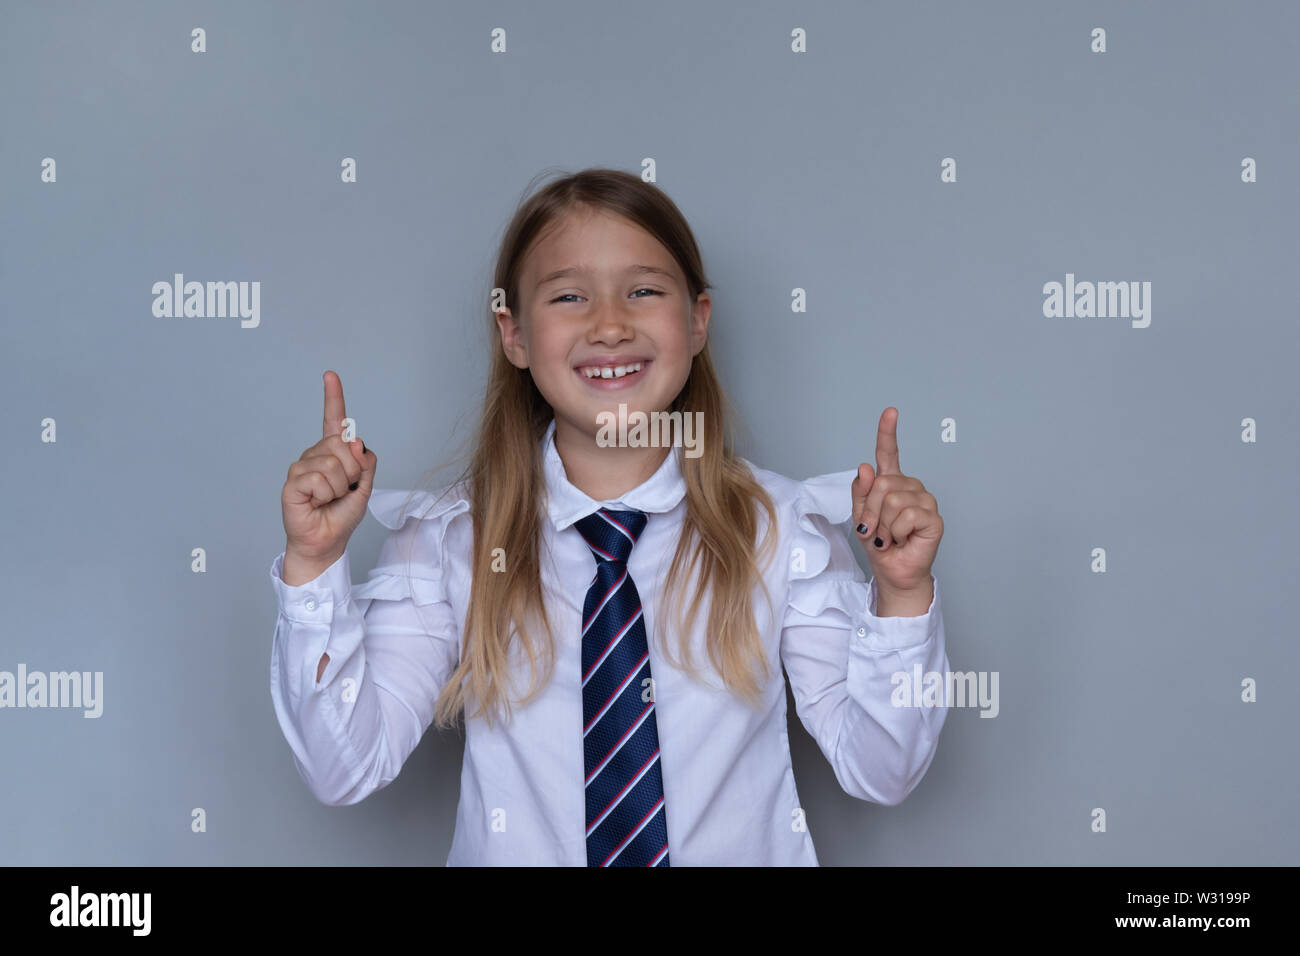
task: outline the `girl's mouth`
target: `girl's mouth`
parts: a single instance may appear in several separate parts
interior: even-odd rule
[[[645,375],[651,360],[647,359],[620,366],[604,367],[598,370],[591,368],[579,368],[574,371],[581,381],[591,388],[601,390],[616,390],[631,387],[640,381]]]

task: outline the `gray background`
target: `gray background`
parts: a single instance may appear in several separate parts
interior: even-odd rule
[[[0,710],[0,862],[20,864],[442,864],[451,840],[462,746],[459,736],[428,733],[395,782],[352,808],[322,807],[300,782],[270,706],[267,669],[276,609],[266,569],[285,543],[278,498],[288,464],[319,437],[323,369],[338,370],[358,432],[380,455],[379,487],[410,488],[466,438],[480,402],[489,346],[483,317],[495,245],[525,185],[541,171],[657,161],[657,179],[693,224],[714,286],[713,352],[744,424],[742,455],[800,479],[872,461],[879,412],[898,406],[902,467],[935,493],[947,528],[937,561],[952,669],[1000,672],[1001,715],[952,710],[928,776],[894,809],[848,798],[791,710],[795,773],[822,864],[1296,864],[1300,840],[1294,814],[1297,636],[1290,605],[1297,529],[1296,251],[1298,84],[1294,8],[1284,3],[565,3],[4,3],[0,36],[0,286],[5,511],[3,669],[105,671],[105,715],[89,721],[76,710]],[[177,272],[198,280],[262,281],[261,327],[242,330],[237,319],[155,319],[151,286]],[[1043,318],[1043,282],[1151,280],[1153,321]],[[368,517],[351,542],[355,580],[372,567],[384,529]],[[339,183],[341,157],[357,157],[359,183]],[[489,53],[490,30],[507,29],[508,54]],[[809,53],[790,53],[791,28],[807,29]],[[43,417],[58,419],[58,444],[38,440]],[[190,53],[192,27],[207,28],[208,53]],[[1258,420],[1258,444],[1240,442],[1241,418]],[[808,289],[808,313],[790,313],[793,287]],[[1239,702],[1245,676],[1259,680],[1259,702]],[[1259,182],[1240,182],[1242,157],[1258,160]],[[1089,571],[1091,548],[1107,549],[1108,573]],[[1089,52],[1094,26],[1107,28],[1108,53]],[[58,184],[39,181],[43,157],[57,159]],[[1107,810],[1108,833],[1091,833],[1089,810]],[[207,833],[190,833],[191,808],[207,810]],[[194,546],[208,550],[207,574],[189,570]],[[945,156],[957,158],[957,183],[938,181]],[[959,442],[940,443],[940,420],[952,416]]]

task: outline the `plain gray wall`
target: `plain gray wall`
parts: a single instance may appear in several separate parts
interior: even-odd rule
[[[902,469],[935,493],[947,528],[937,559],[951,668],[1000,673],[1000,716],[953,709],[929,773],[903,805],[889,809],[848,798],[790,709],[797,781],[822,864],[1296,864],[1295,802],[1297,449],[1295,273],[1299,104],[1294,7],[1283,3],[642,3],[280,3],[5,3],[0,31],[0,282],[5,524],[2,669],[104,671],[104,716],[90,721],[74,710],[0,710],[0,862],[18,864],[442,864],[451,843],[462,740],[430,732],[392,785],[350,809],[320,806],[298,777],[270,706],[267,669],[276,609],[266,570],[285,542],[278,498],[288,464],[319,437],[323,369],[338,370],[358,432],[379,455],[379,487],[410,488],[470,434],[488,361],[483,316],[496,243],[525,186],[541,171],[607,164],[637,172],[646,156],[695,229],[714,288],[713,353],[744,425],[742,455],[799,479],[872,462],[879,412],[898,406]],[[155,318],[151,286],[178,271],[195,280],[261,281],[261,321]],[[1077,280],[1152,282],[1152,321],[1044,318],[1042,285]],[[368,516],[350,546],[354,580],[364,580],[386,530]],[[489,52],[492,28],[507,30],[508,53]],[[358,159],[358,183],[339,182],[346,156]],[[1091,808],[1106,808],[1107,833],[1090,832]],[[791,289],[807,289],[808,312],[791,313]],[[1106,28],[1108,52],[1090,52],[1092,28]],[[192,548],[207,549],[207,573],[190,571]],[[193,27],[206,28],[207,53],[190,52]],[[43,158],[57,160],[57,184],[40,182]],[[957,182],[939,182],[944,157],[957,159]],[[1241,182],[1242,158],[1258,162],[1258,183]],[[1244,677],[1258,680],[1258,702],[1240,701]],[[806,29],[808,53],[790,51],[792,29]],[[1258,421],[1258,442],[1242,443],[1242,418]],[[39,440],[45,417],[57,420],[57,444]],[[207,832],[191,833],[192,808],[205,808]],[[1096,547],[1107,550],[1107,573],[1089,570]],[[943,419],[957,421],[957,442],[941,442]]]

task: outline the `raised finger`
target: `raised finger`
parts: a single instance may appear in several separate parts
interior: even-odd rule
[[[322,437],[341,436],[343,429],[343,420],[346,416],[344,397],[340,378],[333,370],[327,370],[324,374],[324,410],[322,430]]]
[[[876,471],[878,475],[893,474],[901,474],[899,463],[899,451],[897,441],[897,432],[898,410],[891,405],[885,409],[879,421],[876,448]]]

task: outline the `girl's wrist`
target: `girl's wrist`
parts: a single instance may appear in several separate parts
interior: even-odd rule
[[[332,558],[309,557],[301,556],[286,549],[285,555],[283,560],[281,578],[287,586],[299,586],[316,579],[333,565],[341,554]]]
[[[934,596],[932,578],[928,576],[926,582],[912,589],[895,589],[884,585],[877,579],[876,584],[877,610],[876,617],[904,616],[922,616],[928,612]]]

